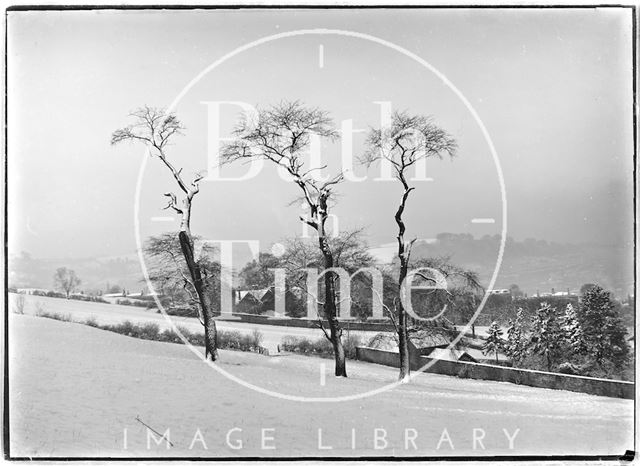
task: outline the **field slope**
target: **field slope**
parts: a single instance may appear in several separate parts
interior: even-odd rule
[[[10,386],[10,453],[12,457],[111,456],[198,456],[221,457],[255,456],[396,455],[443,456],[447,455],[620,454],[633,447],[633,405],[631,401],[490,382],[467,380],[428,374],[420,375],[413,383],[361,400],[333,403],[305,403],[282,400],[250,390],[211,370],[185,346],[134,339],[77,324],[11,313],[9,364]],[[395,369],[355,362],[349,362],[350,379],[342,380],[326,375],[326,383],[321,385],[319,368],[324,364],[330,369],[332,361],[298,356],[267,357],[255,354],[221,351],[221,365],[225,370],[270,390],[299,395],[318,396],[343,395],[375,389],[396,379]],[[147,430],[136,417],[161,433],[170,428],[171,448],[147,442]],[[514,438],[511,450],[506,434]],[[474,428],[480,441],[473,442]],[[318,430],[322,429],[322,444],[318,439]]]

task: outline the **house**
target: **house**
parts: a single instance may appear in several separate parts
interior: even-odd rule
[[[234,290],[233,309],[234,313],[272,316],[276,315],[275,310],[276,306],[275,299],[276,298],[275,287],[268,287],[270,288],[256,289]],[[301,297],[289,290],[286,290],[284,298],[285,304],[285,314],[290,316],[295,314],[295,308],[299,307]],[[284,317],[282,314],[277,317]]]
[[[411,354],[442,360],[490,364],[496,364],[496,359],[494,354],[486,355],[480,349],[467,347],[463,348],[449,348],[452,340],[446,328],[437,326],[410,332],[409,337],[409,350]],[[367,345],[368,347],[387,351],[398,352],[398,336],[394,333],[381,333],[374,336]],[[498,353],[498,360],[501,365],[509,365],[509,360],[504,354]]]
[[[273,308],[274,296],[272,288],[267,288],[263,289],[237,290],[234,291],[234,313],[255,314],[267,314],[271,309],[271,315],[273,315]]]

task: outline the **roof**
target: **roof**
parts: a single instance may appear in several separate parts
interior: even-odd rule
[[[409,338],[414,347],[418,349],[431,348],[450,345],[451,340],[445,329],[436,327],[432,328],[409,332]],[[379,349],[389,351],[398,351],[398,336],[394,333],[379,333],[370,340],[367,346],[371,348]]]
[[[478,361],[495,361],[495,353],[488,354],[484,354],[481,349],[469,348],[466,351],[468,355],[477,360]],[[498,353],[498,361],[509,361],[508,357],[501,353]]]
[[[477,359],[472,357],[467,351],[457,350],[453,348],[436,348],[430,353],[429,353],[428,357],[436,359],[453,361],[457,361],[465,355],[469,358],[475,360]]]
[[[270,290],[270,288],[266,288],[265,289],[261,289],[239,290],[235,290],[238,294],[239,300],[244,299],[248,295],[250,295],[257,300],[261,301]]]
[[[451,339],[445,330],[440,328],[435,327],[435,328],[424,329],[415,331],[409,333],[409,339],[414,346],[419,349],[448,345],[451,341]]]
[[[367,345],[368,347],[381,350],[391,351],[398,352],[398,340],[396,334],[386,333],[379,333],[373,336]]]

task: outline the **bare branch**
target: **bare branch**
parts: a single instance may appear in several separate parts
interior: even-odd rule
[[[183,127],[175,114],[168,113],[161,109],[145,106],[129,114],[134,119],[134,123],[121,129],[114,131],[110,143],[114,145],[124,141],[135,141],[142,142],[148,149],[150,155],[158,158],[172,175],[176,183],[184,195],[183,207],[178,207],[177,198],[172,194],[170,204],[165,208],[171,208],[182,217],[181,230],[190,231],[190,218],[191,202],[193,198],[199,191],[198,182],[204,177],[198,173],[190,185],[184,181],[182,173],[183,169],[177,169],[168,158],[165,149],[171,142],[175,135],[182,134]]]
[[[164,209],[165,210],[170,208],[177,212],[179,214],[183,214],[183,210],[180,208],[178,206],[177,198],[175,194],[170,192],[168,192],[163,195],[170,198],[167,205]]]

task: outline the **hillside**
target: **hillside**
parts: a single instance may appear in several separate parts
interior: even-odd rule
[[[540,292],[577,290],[585,283],[597,283],[613,292],[622,299],[633,292],[633,251],[631,245],[563,244],[532,239],[518,241],[508,238],[500,271],[494,289],[507,288],[512,284],[518,284],[522,291],[531,295]],[[77,259],[38,259],[24,253],[9,256],[9,285],[18,287],[50,288],[56,267],[65,267],[74,269],[83,282],[84,291],[104,290],[107,284],[120,286],[133,291],[138,291],[145,286],[137,256],[133,254],[125,256]],[[479,239],[467,234],[438,234],[436,241],[416,242],[413,251],[413,259],[438,256],[450,256],[452,262],[478,272],[483,282],[488,283],[495,266],[499,244],[500,236],[485,236]],[[393,260],[396,250],[395,242],[370,248],[370,252],[382,262]]]
[[[10,255],[8,260],[9,280],[9,286],[19,288],[40,288],[51,289],[53,285],[53,276],[57,268],[66,267],[74,270],[82,282],[80,288],[86,292],[101,290],[105,291],[108,285],[117,285],[131,291],[138,292],[145,288],[144,280],[138,259],[136,255],[99,258],[64,259],[42,259],[34,258],[25,252],[19,255]]]
[[[359,399],[337,403],[307,403],[276,398],[243,387],[204,365],[186,346],[139,340],[68,322],[11,314],[9,363],[10,451],[13,456],[60,457],[66,456],[141,457],[158,456],[219,457],[356,456],[382,455],[415,456],[620,454],[633,446],[633,400],[611,399],[585,394],[428,374],[417,376],[411,384]],[[398,371],[388,367],[349,361],[349,379],[326,377],[325,383],[320,382],[326,360],[301,356],[272,357],[223,350],[217,367],[260,387],[287,395],[324,398],[360,394],[396,381]],[[169,432],[172,448],[147,443],[147,432],[138,419],[160,432]],[[483,448],[475,448],[471,429],[483,429]],[[387,442],[374,446],[375,429],[383,429]],[[406,428],[416,432],[415,444],[405,445]],[[437,449],[444,428],[450,440]],[[263,448],[263,428],[268,434],[270,449]],[[513,449],[505,436],[504,429],[514,438]],[[317,440],[321,428],[323,441]],[[352,431],[356,439],[352,448]]]
[[[527,239],[521,242],[508,238],[506,243],[502,264],[494,289],[508,288],[511,284],[517,284],[523,292],[532,295],[537,293],[550,292],[553,287],[556,291],[577,290],[585,283],[596,283],[612,291],[619,297],[623,298],[633,293],[633,255],[632,246],[623,245],[563,244],[532,239]],[[414,259],[425,257],[449,256],[452,262],[478,272],[483,282],[487,284],[493,272],[498,254],[500,236],[486,236],[477,239],[470,235],[442,233],[438,235],[435,242],[419,242],[414,246],[413,255]]]

